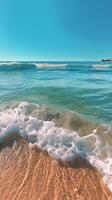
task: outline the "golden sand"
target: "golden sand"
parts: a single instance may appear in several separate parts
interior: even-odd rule
[[[16,145],[5,147],[3,146],[0,151],[0,200],[112,200],[112,195],[105,184],[103,182],[101,177],[97,171],[93,168],[83,161],[77,158],[76,164],[73,166],[64,165],[60,163],[58,163],[50,157],[46,153],[41,151],[36,148],[29,148],[28,144],[23,141],[19,141]]]

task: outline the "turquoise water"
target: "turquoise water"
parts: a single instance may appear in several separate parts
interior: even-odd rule
[[[111,123],[112,119],[112,63],[100,62],[49,62],[45,63],[29,62],[11,62],[7,63],[1,62],[0,65],[0,104],[3,105],[9,104],[12,102],[19,102],[24,101],[36,103],[50,106],[55,107],[62,110],[68,110],[73,111],[88,119],[92,121],[96,121],[100,122]]]
[[[0,144],[2,144],[13,139],[13,141],[18,140],[18,136],[26,140],[31,145],[35,145],[42,150],[47,151],[50,156],[57,160],[64,162],[75,162],[75,159],[80,156],[87,160],[91,165],[98,169],[109,188],[112,192],[112,63],[100,62],[49,62],[45,63],[43,62],[39,63],[35,62],[1,62],[0,65]]]

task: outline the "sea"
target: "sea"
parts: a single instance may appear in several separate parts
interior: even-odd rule
[[[51,62],[24,61],[26,62],[19,61],[13,62],[15,61],[4,62],[0,62],[0,145],[13,138],[15,143],[18,139],[18,135],[29,143],[29,149],[33,145],[40,149],[48,152],[48,154],[56,160],[61,162],[70,163],[74,162],[77,157],[84,159],[99,171],[108,187],[112,192],[112,62],[88,61],[75,62],[71,61],[59,62]]]

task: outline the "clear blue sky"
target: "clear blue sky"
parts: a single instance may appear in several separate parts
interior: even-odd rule
[[[112,57],[112,0],[0,0],[0,60],[96,60],[100,59],[104,57]]]

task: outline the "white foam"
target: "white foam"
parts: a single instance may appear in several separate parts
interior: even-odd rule
[[[19,135],[24,138],[32,145],[37,145],[37,147],[48,152],[48,154],[57,160],[60,160],[64,162],[75,162],[75,158],[79,156],[80,156],[88,160],[89,163],[95,167],[100,171],[104,178],[104,180],[108,185],[111,191],[112,191],[112,147],[108,144],[106,142],[106,145],[102,145],[101,139],[101,135],[97,135],[97,129],[93,130],[93,132],[86,136],[80,137],[76,131],[73,131],[67,130],[61,127],[56,127],[55,123],[52,121],[44,121],[40,120],[37,118],[32,116],[28,111],[32,105],[33,104],[29,104],[26,102],[22,102],[18,107],[14,108],[7,109],[0,112],[0,142],[2,142],[6,139],[15,134]],[[101,155],[104,150],[107,154],[107,158],[101,159]],[[39,108],[39,106],[38,105],[34,105],[34,109]]]
[[[18,62],[0,62],[0,66],[11,66],[16,65],[21,63]]]
[[[107,69],[111,67],[112,67],[112,64],[95,64],[91,66],[94,68],[100,70],[100,69],[103,70]]]
[[[38,68],[61,68],[69,66],[67,65],[69,64],[61,64],[55,63],[57,64],[49,63],[32,63]]]
[[[21,65],[23,67],[25,66],[23,65],[28,65],[28,66],[32,65],[37,68],[61,68],[66,67],[69,65],[67,64],[62,64],[54,63],[56,64],[52,63],[39,63],[25,62],[27,63],[23,62],[18,62],[12,61],[14,62],[0,62],[0,66],[8,66]]]

